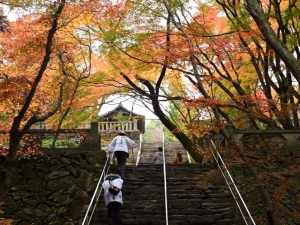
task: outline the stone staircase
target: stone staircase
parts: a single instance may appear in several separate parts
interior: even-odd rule
[[[183,163],[189,163],[188,159],[187,152],[184,148],[180,142],[171,141],[169,142],[165,142],[164,145],[166,163],[172,163],[172,162],[179,151],[182,155],[183,159]],[[158,147],[162,147],[163,143],[159,142],[154,142],[156,143],[150,142],[144,142],[143,141],[141,150],[142,148],[139,164],[154,164],[153,158],[155,153],[156,153]]]
[[[170,225],[227,225],[232,224],[237,225],[242,223],[236,223],[237,208],[229,191],[214,164],[196,164],[191,164],[173,165],[169,164],[166,166],[167,180],[168,223]],[[163,170],[162,165],[140,165],[136,167],[131,166],[127,166],[124,184],[124,201],[121,212],[121,225],[166,225],[166,219]],[[107,219],[106,208],[101,194],[98,204],[97,209],[92,220],[92,225],[107,224]],[[113,167],[110,172],[115,172]],[[205,177],[208,182],[203,182]]]

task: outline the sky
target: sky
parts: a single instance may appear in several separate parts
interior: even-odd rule
[[[145,116],[146,120],[146,124],[147,124],[152,120],[158,120],[158,117],[153,114],[153,113],[140,103],[136,101],[135,103],[133,99],[128,99],[121,97],[112,97],[108,99],[109,104],[104,104],[101,109],[98,115],[101,115],[106,113],[112,110],[118,106],[121,102],[123,106],[124,107],[130,111],[131,111],[131,109],[134,113]],[[153,106],[149,105],[149,108],[152,109],[152,107]],[[132,110],[132,106],[133,106],[133,110]]]

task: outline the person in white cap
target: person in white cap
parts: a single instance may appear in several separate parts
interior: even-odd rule
[[[121,177],[123,180],[124,178],[126,166],[126,160],[128,157],[129,156],[128,151],[128,147],[134,148],[135,144],[135,142],[129,138],[125,132],[122,131],[117,134],[117,135],[110,144],[109,148],[109,152],[112,157],[112,154],[114,154],[117,159],[118,163],[118,174],[122,176]]]

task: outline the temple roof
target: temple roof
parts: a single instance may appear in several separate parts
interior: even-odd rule
[[[115,114],[115,113],[124,111],[133,116],[137,116],[142,117],[144,118],[145,116],[140,114],[134,113],[135,112],[129,110],[122,105],[122,103],[118,103],[120,104],[115,108],[114,109],[103,114],[100,114],[99,117],[109,117],[111,115]]]

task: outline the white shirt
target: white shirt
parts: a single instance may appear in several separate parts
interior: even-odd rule
[[[119,151],[123,151],[127,153],[128,153],[128,147],[134,148],[133,147],[135,146],[135,142],[131,140],[131,139],[126,136],[116,136],[111,143],[109,148],[109,152]]]
[[[108,189],[110,185],[111,184],[121,189],[123,185],[123,180],[121,178],[117,178],[111,181],[109,180],[104,181],[102,184],[103,189],[104,191],[104,195],[105,205],[107,205],[111,202],[121,202],[119,203],[123,204],[122,193],[122,191],[121,191],[116,195],[112,195],[108,190]]]

